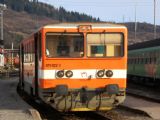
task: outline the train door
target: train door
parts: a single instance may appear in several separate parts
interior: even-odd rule
[[[19,84],[21,87],[21,89],[24,89],[24,48],[23,43],[20,47],[20,69],[19,67],[20,71],[20,73],[19,76],[20,74],[19,79]]]
[[[34,83],[35,87],[34,85],[35,89],[35,96],[38,97],[39,87],[39,80],[38,76],[40,64],[39,63],[41,59],[41,33],[36,33],[34,37],[35,45],[35,85]]]

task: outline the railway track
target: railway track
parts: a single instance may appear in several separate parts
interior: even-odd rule
[[[30,105],[34,108],[40,113],[42,120],[54,120],[52,119],[61,120],[112,120],[112,119],[108,117],[104,114],[100,112],[70,112],[62,113],[57,111],[50,106],[42,102],[37,100],[37,101],[34,100],[24,92],[21,92],[17,89],[18,94]]]
[[[137,84],[131,85],[132,84],[128,85],[127,92],[127,97],[125,103],[123,105],[128,108],[130,108],[138,112],[142,112],[140,113],[145,114],[149,116],[154,119],[158,119],[158,120],[160,119],[160,115],[158,111],[160,111],[160,103],[159,105],[160,101],[160,94],[156,89],[152,88],[147,88],[146,86],[136,85]]]
[[[141,85],[133,84],[134,83],[129,83],[126,93],[129,95],[140,98],[150,101],[158,103],[160,103],[160,90],[156,88],[152,87],[145,86]]]
[[[2,77],[18,77],[19,75],[19,71],[15,71],[13,72],[1,72],[0,75]]]
[[[160,101],[159,97],[154,97],[151,95],[147,95],[139,92],[132,89],[127,89],[127,93],[128,95],[140,98],[144,99],[148,101],[157,102],[155,103],[160,103]],[[160,95],[160,94],[159,93],[159,95]]]
[[[52,119],[61,120],[121,120],[121,118],[123,118],[121,115],[119,116],[114,115],[114,112],[112,115],[112,112],[108,114],[108,112],[72,112],[62,113],[57,111],[50,106],[42,102],[33,100],[32,98],[27,95],[27,94],[23,92],[21,94],[18,90],[19,95],[30,105],[36,109],[40,113],[42,120],[54,120]],[[139,94],[144,92],[146,91],[138,90],[137,91],[134,89],[130,88],[128,89],[127,90],[127,95],[132,96],[133,96],[138,99],[138,98],[147,100],[148,101],[156,102],[159,103],[159,100],[155,99],[150,96],[151,97],[148,97],[142,94]],[[144,112],[135,112],[139,115],[150,116]],[[120,108],[123,112],[125,110],[120,107]],[[133,113],[136,111],[131,111],[129,112]],[[129,111],[128,109],[127,111]]]

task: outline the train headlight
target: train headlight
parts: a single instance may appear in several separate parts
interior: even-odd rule
[[[99,77],[103,77],[104,75],[104,70],[99,70],[97,73],[98,78]]]
[[[113,76],[113,72],[111,70],[107,70],[106,73],[107,78],[108,77],[112,77]]]
[[[61,70],[56,73],[57,77],[62,78],[64,76],[64,72],[65,71]]]
[[[73,72],[69,70],[70,71],[68,71],[65,73],[66,77],[70,78],[71,77],[73,76]]]

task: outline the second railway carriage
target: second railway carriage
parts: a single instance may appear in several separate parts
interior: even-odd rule
[[[84,111],[105,110],[109,110],[113,107],[123,102],[125,98],[126,84],[127,55],[127,30],[125,26],[103,23],[61,23],[59,24],[47,25],[43,27],[38,31],[28,38],[22,41],[20,45],[20,84],[21,88],[29,94],[40,99],[49,104],[56,109],[60,111]]]
[[[159,81],[160,79],[160,39],[156,39],[154,40],[148,41],[141,43],[139,43],[129,46],[128,70],[128,76],[129,80],[131,80],[135,82],[150,85],[159,85],[156,83],[160,83]]]

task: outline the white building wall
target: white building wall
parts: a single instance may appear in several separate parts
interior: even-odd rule
[[[4,66],[4,58],[3,54],[0,54],[0,66]]]

